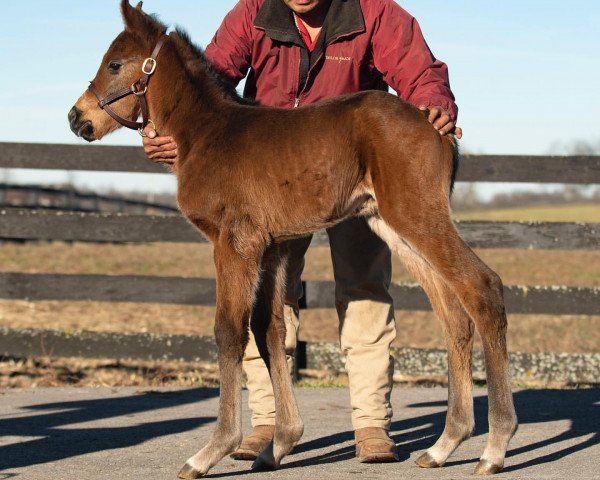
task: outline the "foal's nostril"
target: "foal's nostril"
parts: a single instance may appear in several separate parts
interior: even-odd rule
[[[95,141],[93,124],[90,121],[83,123],[78,132],[77,135],[89,142],[91,142]]]
[[[76,123],[79,118],[81,114],[81,111],[75,107],[74,107],[69,111],[68,118],[69,122],[72,127],[75,123]]]
[[[78,108],[74,107],[70,111],[68,115],[69,124],[72,132],[81,137],[84,136],[83,134],[93,131],[92,123],[88,121],[86,122],[82,117],[82,112]]]

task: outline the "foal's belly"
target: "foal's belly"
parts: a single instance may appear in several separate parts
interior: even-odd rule
[[[331,203],[323,208],[319,208],[312,211],[307,211],[306,207],[300,208],[303,214],[285,218],[279,215],[279,221],[271,225],[270,234],[276,241],[282,241],[305,236],[320,230],[328,228],[340,223],[349,218],[360,216],[371,216],[377,214],[377,205],[375,200],[370,193],[361,189],[353,194],[346,201],[342,202]]]

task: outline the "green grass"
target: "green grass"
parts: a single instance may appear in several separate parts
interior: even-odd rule
[[[472,212],[454,212],[454,218],[461,220],[511,221],[535,221],[558,222],[579,222],[600,223],[600,204],[588,203],[573,204],[523,207],[501,209],[476,211]]]

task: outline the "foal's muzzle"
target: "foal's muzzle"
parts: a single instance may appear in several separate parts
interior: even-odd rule
[[[89,142],[93,142],[95,139],[94,134],[94,130],[93,125],[91,121],[86,121],[82,120],[82,112],[78,108],[74,107],[70,111],[68,115],[69,124],[71,129],[75,135],[84,139]]]

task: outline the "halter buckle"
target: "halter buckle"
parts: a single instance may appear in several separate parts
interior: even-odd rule
[[[148,87],[146,84],[143,91],[132,90],[133,94],[139,97],[143,96],[147,93]]]
[[[146,58],[142,66],[142,72],[147,75],[151,75],[154,73],[157,66],[157,62],[155,59],[151,58]],[[148,69],[148,65],[150,62],[152,63],[149,71]]]

